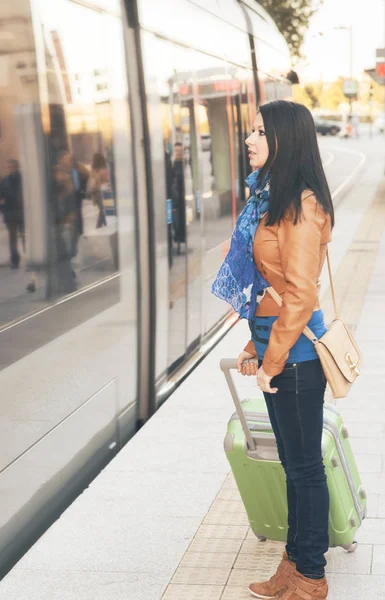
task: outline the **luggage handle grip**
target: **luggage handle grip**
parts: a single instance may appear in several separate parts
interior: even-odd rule
[[[237,360],[235,359],[223,358],[220,362],[220,367],[224,374],[240,420],[250,450],[257,450],[257,446],[255,441],[252,436],[243,411],[240,399],[234,384],[233,378],[231,374],[231,370],[237,370]],[[247,361],[258,365],[258,360],[252,359]]]

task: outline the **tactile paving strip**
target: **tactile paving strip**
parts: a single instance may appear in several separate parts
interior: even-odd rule
[[[225,585],[228,579],[230,573],[230,569],[210,568],[191,568],[179,567],[176,572],[171,582],[177,584],[217,585]]]
[[[220,553],[238,553],[242,546],[242,540],[238,539],[216,538],[203,538],[198,534],[192,542],[189,548],[189,552],[202,552],[209,553],[207,552]]]
[[[220,600],[223,590],[223,586],[189,585],[170,584],[163,596],[163,600]]]
[[[239,491],[236,489],[230,488],[232,489],[226,489],[222,488],[217,497],[219,500],[232,501],[240,501],[241,497]]]
[[[204,524],[239,525],[249,525],[247,515],[243,507],[242,503],[239,503],[238,510],[234,510],[234,505],[237,505],[238,503],[230,501],[221,501],[217,500],[207,514],[206,518],[204,520]]]
[[[244,526],[228,525],[220,525],[202,524],[198,531],[199,537],[212,538],[223,538],[238,539],[243,540],[248,532],[249,527],[245,525]]]
[[[216,553],[196,552],[189,550],[184,556],[179,567],[205,568],[210,569],[217,569],[219,568],[228,569],[232,568],[237,557],[237,553],[222,553],[220,552]]]
[[[245,541],[242,544],[240,551],[241,554],[254,554],[258,553],[259,555],[267,553],[273,553],[277,552],[281,555],[283,553],[285,544],[280,542],[275,542],[268,540],[264,542],[258,540],[253,534],[253,540],[251,537],[247,537]]]
[[[222,490],[233,490],[238,491],[238,487],[237,486],[234,478],[231,472],[230,474],[226,480],[225,481],[222,487]]]
[[[173,578],[164,595],[162,600],[238,600],[249,599],[248,586],[251,582],[268,579],[275,571],[280,560],[284,545],[280,543],[268,541],[262,542],[258,540],[250,529],[243,504],[240,500],[234,479],[230,474],[206,516],[189,548],[185,554]]]
[[[223,513],[217,510],[211,510],[207,515],[204,521],[204,524],[210,524],[214,525],[218,524],[231,525],[237,525],[241,526],[243,525],[248,526],[248,520],[246,514],[228,513]]]
[[[239,554],[234,565],[234,569],[252,569],[256,574],[259,570],[263,573],[273,570],[274,573],[281,559],[281,552],[278,552],[266,554],[262,551],[262,552],[254,554]]]
[[[217,498],[213,504],[211,510],[215,510],[217,512],[222,514],[233,513],[238,513],[246,515],[246,511],[243,504],[242,500],[225,500]]]
[[[226,587],[220,600],[251,600],[251,596],[248,590],[247,586],[241,586],[243,587],[237,586],[238,587]]]
[[[252,582],[269,580],[268,579],[275,573],[270,571],[265,572],[261,569],[258,569],[258,571],[247,569],[232,569],[229,579],[226,586],[237,586],[248,587]]]

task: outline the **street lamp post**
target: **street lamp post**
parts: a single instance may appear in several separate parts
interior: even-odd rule
[[[353,80],[353,32],[352,25],[348,25],[350,26],[337,26],[332,29],[339,30],[345,30],[349,32],[349,74],[350,80]],[[352,112],[352,97],[349,97],[349,113],[351,116]]]

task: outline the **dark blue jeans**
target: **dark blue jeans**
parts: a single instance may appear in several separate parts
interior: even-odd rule
[[[264,394],[271,422],[276,438],[279,456],[286,474],[288,510],[288,534],[286,550],[290,560],[296,563],[297,570],[305,576],[316,580],[324,577],[326,561],[324,556],[329,546],[328,528],[329,496],[321,449],[323,422],[323,406],[326,381],[319,359],[290,365],[288,363],[283,372],[272,379],[271,387],[277,387],[279,391],[275,394]]]

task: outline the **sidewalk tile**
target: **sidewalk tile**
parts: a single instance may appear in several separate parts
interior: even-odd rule
[[[355,423],[359,424],[363,423],[370,424],[382,424],[384,429],[385,422],[384,403],[382,400],[382,404],[376,400],[368,400],[368,404],[362,410],[362,401],[357,400],[357,407],[353,406],[351,401],[349,408],[343,408],[339,406],[345,422],[350,430],[351,424]]]
[[[375,545],[373,553],[372,574],[375,575],[385,575],[385,545]]]
[[[357,531],[356,538],[359,544],[385,544],[385,519],[378,519],[366,518],[363,522],[361,528]]]
[[[358,574],[367,575],[371,574],[371,567],[373,546],[368,544],[358,544],[356,551],[352,553],[349,553],[341,548],[336,548],[330,549],[326,556],[328,563],[326,569],[327,573],[351,574],[354,575]]]
[[[356,454],[355,456],[359,472],[362,474],[365,473],[381,473],[383,470],[383,462],[381,454]]]
[[[379,498],[380,498],[379,494],[375,494],[369,493],[367,496],[367,518],[380,518],[379,511]]]
[[[347,574],[331,574],[328,576],[329,590],[328,600],[385,600],[385,576],[361,575],[352,576]]]
[[[350,442],[352,449],[355,454],[374,454],[385,453],[385,439],[374,438],[362,437],[351,437]]]
[[[385,496],[384,494],[380,494],[379,496],[378,503],[378,512],[377,514],[378,518],[385,519]]]
[[[367,473],[362,476],[363,481],[363,485],[367,492],[375,494],[380,494],[385,495],[385,473]]]
[[[346,424],[348,428],[350,436],[353,438],[355,437],[366,438],[376,438],[382,440],[384,436],[385,432],[385,426],[383,422],[372,423],[362,422],[347,422]]]
[[[0,583],[2,600],[18,600],[22,599],[35,600],[140,600],[159,600],[166,584],[167,577],[160,576],[158,572],[149,573],[139,572],[129,572],[121,573],[114,571],[107,572],[84,571],[36,570],[23,569],[22,578],[19,571],[12,571]],[[163,583],[161,579],[166,579]]]

